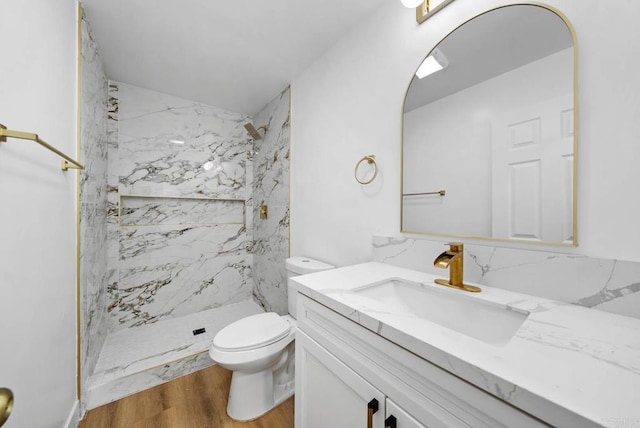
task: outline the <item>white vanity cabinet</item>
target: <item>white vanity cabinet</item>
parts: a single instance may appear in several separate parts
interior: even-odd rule
[[[426,428],[407,413],[390,400],[381,392],[304,333],[300,332],[297,337],[296,363],[298,376],[296,380],[296,388],[304,393],[297,395],[296,408],[296,427],[323,428],[327,427],[338,428],[368,427],[403,428]]]
[[[295,408],[296,428],[384,428],[386,419],[392,428],[395,418],[395,428],[516,427],[522,428],[548,426],[539,420],[515,408],[492,395],[451,374],[311,299],[299,293],[298,298],[298,332],[296,338],[296,393]],[[377,399],[378,408],[368,425],[368,404]]]
[[[305,393],[296,396],[296,427],[315,428],[322,428],[383,427],[385,396],[360,376],[303,333],[299,333],[296,338],[296,370],[298,375],[296,379],[296,391],[301,390]]]

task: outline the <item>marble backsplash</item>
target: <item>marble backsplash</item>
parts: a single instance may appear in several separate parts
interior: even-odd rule
[[[262,140],[254,141],[252,209],[253,213],[253,278],[255,286],[253,296],[266,310],[284,314],[288,312],[285,261],[289,254],[289,191],[290,115],[290,88],[283,91],[254,116],[253,122],[256,127],[266,125],[268,129]],[[268,206],[268,219],[261,219],[259,213],[260,208],[263,204]]]
[[[109,239],[108,252],[111,331],[148,324],[248,299],[252,297],[253,283],[251,275],[252,223],[250,200],[253,171],[251,142],[243,126],[250,118],[244,115],[121,83],[110,82],[110,121],[117,134],[109,138],[109,172],[108,176],[109,202]],[[209,214],[213,212],[220,214],[220,221],[213,221]],[[240,214],[237,204],[242,203]]]
[[[640,318],[640,263],[609,259],[601,259],[571,254],[497,247],[486,245],[465,244],[464,277],[467,282],[490,286],[547,298],[631,317]],[[440,241],[405,237],[373,236],[373,260],[381,262],[447,277],[449,272],[433,267],[433,260],[447,248],[444,244],[449,241]]]
[[[81,8],[81,72],[80,153],[80,159],[86,168],[80,172],[80,212],[79,219],[81,252],[80,257],[80,280],[81,284],[80,305],[80,345],[81,379],[84,385],[97,363],[99,354],[106,337],[107,276],[106,252],[107,232],[106,216],[107,204],[107,83],[97,45],[92,35],[90,27]]]

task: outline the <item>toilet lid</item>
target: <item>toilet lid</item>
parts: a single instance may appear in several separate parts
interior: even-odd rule
[[[281,339],[289,333],[291,326],[280,316],[276,313],[272,312],[268,312],[243,318],[225,327],[214,337],[213,346],[219,349],[230,351],[237,351],[248,350],[268,345]]]

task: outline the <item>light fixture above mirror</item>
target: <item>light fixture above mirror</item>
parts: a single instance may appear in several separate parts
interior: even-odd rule
[[[409,8],[413,8],[417,7],[424,2],[422,1],[424,0],[401,0],[402,4],[406,7]]]
[[[420,24],[436,13],[441,10],[450,3],[455,0],[401,0],[404,6],[408,8],[416,8],[416,21]]]

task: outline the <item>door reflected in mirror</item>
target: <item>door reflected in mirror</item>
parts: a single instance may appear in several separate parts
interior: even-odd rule
[[[480,15],[460,26],[437,45],[420,65],[407,91],[403,113],[402,232],[576,245],[576,221],[575,174],[576,167],[575,104],[575,38],[567,21],[554,11],[542,6],[522,4],[498,8]]]

